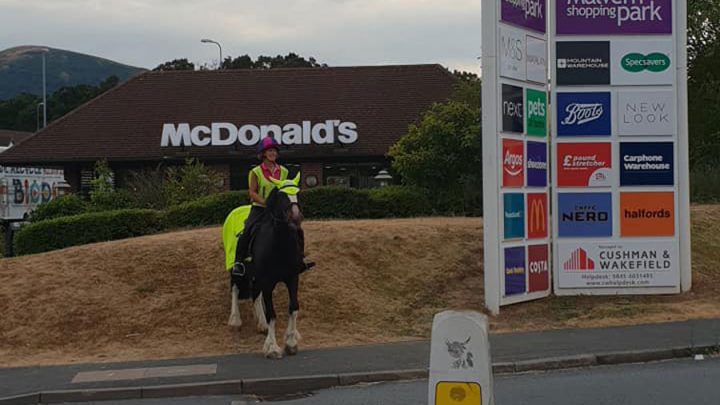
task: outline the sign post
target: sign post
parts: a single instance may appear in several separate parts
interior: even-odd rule
[[[436,315],[433,320],[429,377],[428,405],[494,405],[492,369],[489,343],[487,318],[478,312],[470,311],[445,311]]]
[[[500,306],[546,297],[550,294],[550,259],[551,227],[549,215],[550,202],[548,177],[549,161],[548,126],[549,122],[546,17],[546,0],[531,0],[520,2],[513,0],[483,0],[482,49],[483,109],[484,251],[485,293],[486,306],[491,314],[498,314]]]
[[[687,126],[685,1],[654,0],[642,2],[550,2],[549,21],[552,96],[552,177],[554,186],[552,195],[553,219],[553,275],[555,295],[666,294],[689,290],[691,279],[689,217]]]

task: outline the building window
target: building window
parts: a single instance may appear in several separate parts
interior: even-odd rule
[[[377,187],[379,184],[374,178],[381,169],[386,168],[387,163],[376,163],[333,164],[324,164],[323,176],[326,186],[332,186],[358,188],[368,188]]]

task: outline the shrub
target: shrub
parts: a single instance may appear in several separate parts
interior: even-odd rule
[[[89,213],[73,216],[57,218],[30,224],[20,229],[15,237],[14,244],[15,252],[19,255],[37,253],[83,244],[134,237],[159,232],[162,228],[162,219],[160,211],[150,210],[129,209],[131,210],[121,210]]]
[[[222,224],[227,216],[231,211],[239,206],[249,204],[249,200],[248,193],[244,191],[230,192],[215,194],[189,202],[173,206],[167,209],[164,214],[164,223],[166,228],[179,228],[193,226],[202,226]]]
[[[412,187],[392,186],[381,188],[368,190],[370,205],[370,217],[376,218],[393,217],[413,217],[427,215],[431,213],[431,205],[427,193],[423,189]]]
[[[145,169],[138,171],[130,171],[125,180],[125,184],[124,188],[128,191],[132,204],[133,208],[160,209],[165,209],[168,205],[168,196],[165,188],[166,182],[166,177],[165,168],[159,165],[154,169]]]
[[[706,167],[702,168],[695,168],[690,172],[691,201],[697,203],[715,203],[720,201],[720,168],[710,167]]]
[[[208,168],[196,159],[187,159],[184,166],[168,168],[168,174],[165,189],[168,204],[173,205],[194,201],[205,196],[218,193],[222,191],[222,177],[215,171]]]
[[[335,187],[321,187],[303,191],[300,199],[304,216],[308,218],[366,218],[370,217],[370,202],[369,193],[365,190],[358,190],[349,188]]]
[[[42,204],[32,211],[29,217],[29,221],[36,222],[67,216],[79,215],[87,211],[88,205],[82,198],[75,194],[71,194],[56,198],[46,203]]]

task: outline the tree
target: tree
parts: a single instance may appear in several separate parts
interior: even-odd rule
[[[458,80],[452,99],[456,101],[463,102],[470,106],[479,110],[481,107],[481,94],[482,90],[481,87],[482,83],[480,78],[475,73],[455,70],[453,74]]]
[[[689,61],[688,84],[689,108],[688,115],[690,131],[690,160],[691,168],[697,170],[720,164],[720,68],[720,4],[719,0],[688,0],[688,57]]]
[[[287,55],[278,55],[273,57],[260,55],[255,61],[248,55],[243,55],[236,58],[226,57],[219,68],[226,70],[233,69],[264,69],[287,68],[307,67],[310,68],[327,67],[327,65],[318,63],[313,57],[306,59],[294,53],[290,53]]]
[[[431,109],[423,114],[419,123],[410,125],[408,132],[389,150],[389,156],[393,159],[392,168],[402,176],[403,183],[423,188],[428,191],[436,209],[442,212],[454,211],[461,206],[466,213],[471,206],[477,207],[477,199],[482,193],[481,180],[482,156],[480,118],[479,109],[464,102],[451,101],[443,104],[434,104]],[[476,201],[469,204],[469,197]]]
[[[183,71],[188,70],[192,71],[196,69],[194,63],[190,62],[185,58],[181,59],[176,59],[161,64],[152,70],[155,71]]]

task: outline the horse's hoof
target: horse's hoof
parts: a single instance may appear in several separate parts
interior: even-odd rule
[[[258,334],[266,334],[268,331],[268,326],[258,325],[256,329]]]
[[[232,328],[240,329],[242,325],[242,320],[238,317],[239,318],[235,318],[231,317],[228,321],[228,326],[230,326]]]
[[[272,351],[267,353],[266,352],[265,357],[268,359],[274,360],[278,360],[282,359],[283,356],[281,352],[280,354],[280,351]]]
[[[285,346],[285,348],[284,350],[286,355],[292,356],[296,355],[298,352],[298,346]]]

